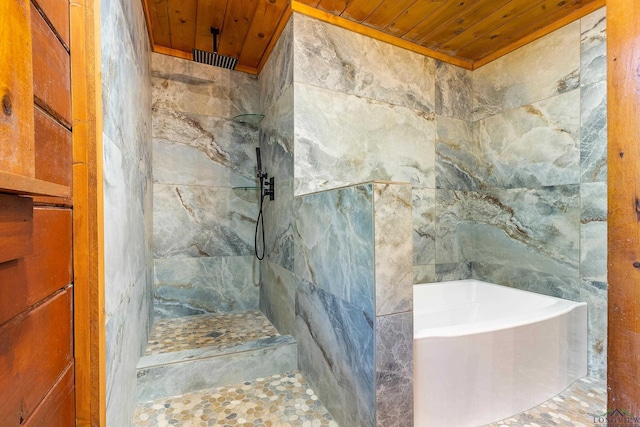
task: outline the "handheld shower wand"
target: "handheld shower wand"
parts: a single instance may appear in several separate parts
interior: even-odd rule
[[[260,260],[264,259],[265,253],[265,235],[264,226],[263,203],[265,197],[269,197],[269,200],[275,200],[275,190],[274,177],[268,178],[268,174],[262,170],[262,165],[261,161],[260,148],[256,146],[257,170],[257,176],[259,183],[259,212],[256,224],[254,239],[254,252],[257,259]],[[258,237],[260,225],[262,229],[262,254],[259,256],[258,249]]]

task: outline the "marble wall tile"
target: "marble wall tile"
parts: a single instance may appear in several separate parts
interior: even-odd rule
[[[472,120],[473,92],[472,81],[472,71],[436,60],[435,69],[435,113],[443,116],[455,118],[466,121]]]
[[[374,353],[374,318],[368,313],[323,290],[304,280],[298,280],[296,296],[296,339],[298,343],[298,362],[300,368],[316,393],[340,425],[347,426],[375,426],[375,407],[374,403],[376,399]]]
[[[605,182],[607,179],[607,82],[606,80],[581,88],[581,182]]]
[[[582,284],[580,297],[582,302],[588,302],[588,327],[589,331],[588,336],[588,362],[589,376],[596,378],[605,379],[607,371],[607,325],[608,307],[607,298],[608,288],[607,284],[603,282],[591,281],[582,279]]]
[[[276,196],[275,200],[265,200],[263,209],[265,236],[265,244],[266,257],[269,261],[273,262],[290,271],[294,271],[294,224],[295,220],[294,213],[293,180],[277,181],[275,185]]]
[[[471,226],[475,220],[475,212],[467,208],[472,205],[467,200],[472,193],[462,191],[444,190],[437,189],[436,192],[436,241],[435,264],[446,264],[463,262],[468,260],[468,257],[472,251],[473,237],[471,233]]]
[[[257,95],[258,85],[258,77],[249,74],[236,72],[191,61],[161,54],[153,53],[151,58],[153,93],[153,111],[162,110],[174,111],[186,114],[213,116],[228,119],[240,114],[257,113],[259,108]]]
[[[256,203],[242,199],[232,189],[227,188],[154,184],[154,253],[156,258],[233,256],[242,255],[252,255],[254,251],[254,234],[258,208]]]
[[[135,367],[145,347],[153,319],[152,296],[153,289],[152,254],[151,106],[152,100],[151,91],[150,50],[142,4],[120,0],[100,3],[100,53],[102,58],[103,150],[103,167],[105,234],[104,260],[105,286],[106,381],[107,425],[130,425],[135,407]]]
[[[579,244],[580,200],[579,185],[571,185],[533,189],[510,189],[473,193],[466,200],[466,209],[475,215],[475,221],[471,226],[474,241],[471,253],[467,252],[470,260],[494,264],[505,264],[512,268],[517,268],[564,276],[578,277],[579,263]]]
[[[470,279],[472,276],[472,264],[469,260],[457,263],[451,263],[435,264],[435,282],[439,282]]]
[[[435,124],[433,114],[387,104],[337,92],[296,83],[294,89],[295,151],[294,155],[295,193],[297,195],[373,180],[409,182],[415,186],[435,188]]]
[[[472,277],[475,279],[532,292],[575,301],[580,301],[581,284],[579,278],[573,277],[556,275],[535,271],[513,268],[507,265],[501,264],[494,264],[479,262],[472,262]]]
[[[259,137],[262,162],[263,168],[278,181],[290,180],[293,179],[293,174],[294,160],[293,156],[294,148],[293,136],[294,132],[294,125],[293,106],[294,100],[293,87],[291,84],[278,100],[265,111],[265,117],[260,125],[260,133]]]
[[[474,138],[482,157],[480,175],[489,186],[503,188],[531,187],[580,183],[580,90],[574,90],[548,99],[504,112],[474,123]]]
[[[298,197],[294,201],[296,216],[294,235],[295,242],[294,271],[299,278],[306,280],[353,305],[373,315],[374,311],[374,238],[373,213],[373,184],[362,184],[354,186]]]
[[[154,154],[153,166],[154,182],[164,183],[226,187],[255,185],[255,147],[258,142],[258,134],[256,129],[224,119],[215,117],[181,113],[176,111],[160,110],[154,112],[153,119]]]
[[[577,88],[580,82],[580,22],[574,22],[509,54],[478,69],[473,72],[474,105],[474,120],[479,120],[498,113],[548,98]]]
[[[413,265],[413,284],[419,284],[436,282],[436,264],[431,264],[429,265]]]
[[[426,112],[434,112],[435,88],[435,60],[338,27],[300,14],[294,14],[295,35],[294,40],[294,81],[337,91]]]
[[[268,260],[260,263],[261,267],[260,300],[260,309],[281,334],[295,335],[295,303],[296,281],[294,274],[290,271],[273,262]]]
[[[258,309],[258,293],[259,276],[257,264],[253,256],[230,256],[224,257],[182,258],[160,259],[155,259],[155,291],[156,315],[163,317],[175,317],[171,314],[195,314],[220,313]]]
[[[606,81],[606,74],[607,70],[606,59],[606,8],[604,7],[580,19],[581,33],[581,85],[587,85],[598,82]]]
[[[376,315],[380,316],[412,310],[413,294],[412,290],[413,274],[412,270],[413,260],[413,246],[411,236],[413,231],[412,222],[412,190],[410,184],[388,183],[375,182],[373,186],[374,207],[375,285]]]
[[[588,183],[582,184],[580,189],[581,201],[580,249],[581,264],[580,267],[580,277],[588,280],[607,283],[607,187],[606,182],[598,182],[596,183]]]
[[[383,427],[413,427],[413,312],[376,317],[376,326],[376,425]]]
[[[436,190],[432,189],[414,187],[412,191],[412,213],[413,235],[413,261],[414,265],[424,265],[433,263],[435,261],[436,239]]]
[[[261,113],[266,113],[268,109],[278,101],[282,95],[293,83],[293,52],[294,20],[290,18],[279,38],[272,52],[259,75],[259,104]]]
[[[436,188],[455,190],[477,190],[483,187],[483,177],[480,172],[488,167],[482,163],[483,156],[482,147],[474,142],[474,129],[470,121],[461,120],[438,115],[436,119],[437,126],[436,147]]]

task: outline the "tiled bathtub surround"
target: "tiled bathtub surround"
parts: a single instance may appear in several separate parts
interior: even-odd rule
[[[102,63],[103,140],[104,190],[104,249],[106,348],[106,421],[109,426],[129,425],[134,410],[135,390],[135,367],[144,350],[153,319],[152,304],[153,283],[152,262],[151,97],[150,47],[141,3],[121,0],[100,3],[100,31]]]
[[[375,182],[295,197],[295,278],[297,282],[295,332],[298,343],[300,368],[341,425],[411,425],[413,417],[413,362],[411,248],[411,185]]]
[[[258,112],[258,87],[256,77],[158,54],[152,54],[153,111],[153,164],[154,198],[153,221],[155,272],[155,314],[162,316],[225,312],[258,308],[258,266],[253,260],[253,242],[257,205],[255,200],[241,197],[232,187],[255,186],[255,149],[258,139],[257,128],[231,121],[235,115]]]

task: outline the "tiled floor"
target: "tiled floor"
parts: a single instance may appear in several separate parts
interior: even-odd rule
[[[176,426],[189,427],[220,426],[249,426],[253,427],[270,426],[324,426],[339,427],[331,415],[308,386],[299,372],[293,372],[262,378],[236,385],[200,391],[139,404],[136,409],[133,427]]]
[[[277,331],[261,312],[256,310],[239,313],[212,315],[201,315],[178,318],[161,319],[155,322],[149,341],[145,355],[151,355],[214,346],[219,349],[223,349],[233,347],[241,343],[279,335]]]
[[[605,381],[588,378],[584,378],[577,381],[561,394],[538,406],[522,413],[490,425],[490,427],[501,427],[505,426],[516,427],[574,426],[579,427],[592,427],[597,424],[601,414],[605,413],[607,402]]]

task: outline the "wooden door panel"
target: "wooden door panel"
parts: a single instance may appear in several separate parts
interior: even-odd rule
[[[33,47],[33,76],[34,96],[38,105],[70,129],[72,120],[71,114],[70,77],[70,61],[69,54],[65,49],[38,11],[32,6],[31,11]]]
[[[2,324],[34,304],[73,282],[72,261],[72,212],[68,209],[38,207],[33,210],[33,253],[26,257],[16,260],[0,264],[0,324]]]
[[[72,360],[72,323],[71,308],[72,304],[71,287],[62,291],[35,308],[13,319],[0,327],[0,365],[3,369],[3,373],[0,377],[0,419],[5,421],[2,425],[17,426],[23,423],[32,413]]]

